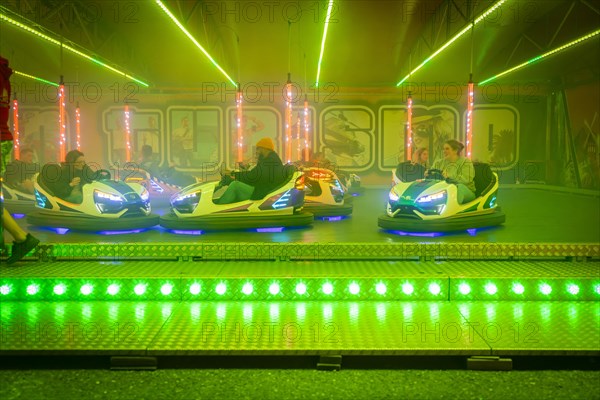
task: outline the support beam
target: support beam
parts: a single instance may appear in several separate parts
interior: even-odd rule
[[[342,355],[329,355],[325,356],[320,356],[319,361],[317,364],[317,370],[332,371],[338,371],[341,369],[342,359]]]
[[[503,358],[492,356],[474,356],[467,359],[467,369],[472,370],[500,371],[508,371],[512,370],[512,359],[508,358]]]

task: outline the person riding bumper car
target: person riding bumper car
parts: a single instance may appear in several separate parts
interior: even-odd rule
[[[59,164],[46,164],[35,178],[35,196],[37,209],[27,217],[27,221],[33,225],[58,228],[64,228],[87,231],[98,231],[109,230],[113,231],[149,228],[158,224],[159,217],[151,213],[148,191],[142,186],[138,184],[110,180],[110,172],[103,170],[97,171],[95,180],[81,186],[81,203],[62,198],[57,195],[60,191],[56,186],[63,170]]]
[[[380,216],[378,220],[378,226],[387,230],[396,230],[408,232],[450,232],[499,225],[505,222],[505,215],[497,205],[498,179],[497,174],[493,172],[488,164],[482,163],[473,163],[474,169],[475,199],[461,204],[459,200],[458,186],[450,179],[443,177],[440,171],[430,170],[426,179],[419,179],[412,181],[399,181],[390,191],[385,215]]]
[[[171,198],[171,213],[161,217],[160,223],[164,228],[183,230],[214,230],[302,226],[311,224],[314,216],[310,213],[302,211],[304,203],[304,174],[290,165],[283,165],[281,160],[275,152],[275,145],[271,138],[263,138],[256,143],[257,163],[253,169],[234,172],[226,171],[220,182],[210,182],[191,185]]]
[[[195,184],[188,187],[171,197],[171,213],[160,217],[160,225],[165,228],[173,230],[218,230],[305,226],[311,224],[314,217],[312,213],[303,211],[304,199],[304,175],[300,172],[295,172],[285,184],[273,190],[260,200],[249,199],[226,204],[219,204],[219,199],[226,190],[219,181]]]

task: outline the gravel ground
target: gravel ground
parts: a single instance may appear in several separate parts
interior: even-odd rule
[[[256,370],[222,369],[218,370],[192,369],[150,371],[68,370],[0,370],[0,400],[25,399],[128,399],[349,399],[522,399],[526,400],[545,399],[600,399],[600,371],[512,371],[504,372],[453,370],[344,370],[336,372],[309,370]]]

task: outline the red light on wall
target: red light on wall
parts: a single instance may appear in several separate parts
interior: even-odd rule
[[[466,126],[466,141],[465,145],[466,149],[466,157],[471,160],[472,152],[472,141],[473,119],[474,93],[474,85],[471,79],[468,84],[468,98]]]
[[[412,114],[413,101],[410,92],[407,98],[407,112],[406,135],[406,160],[411,161],[412,159]]]
[[[242,122],[243,117],[242,100],[242,93],[239,83],[238,85],[238,89],[236,93],[236,112],[237,134],[237,158],[236,160],[238,163],[243,161],[243,144],[244,140]]]
[[[126,103],[124,112],[125,120],[125,129],[126,151],[126,162],[131,162],[131,133],[130,116],[130,112],[129,107]]]
[[[14,98],[12,107],[13,109],[13,137],[14,141],[13,146],[14,156],[16,159],[20,159],[20,141],[19,124],[18,103],[17,99]]]
[[[77,107],[75,111],[76,121],[76,142],[77,150],[81,151],[81,117],[79,105],[77,105]]]
[[[310,142],[309,139],[310,132],[309,131],[310,127],[309,122],[309,111],[307,98],[305,96],[304,105],[304,160],[308,162],[310,158],[309,145]]]
[[[292,94],[292,86],[288,76],[288,81],[286,85],[286,98],[285,121],[285,158],[287,163],[291,163],[292,151]]]
[[[61,82],[59,86],[59,160],[64,162],[66,155],[66,112],[65,89],[64,84],[61,76]]]

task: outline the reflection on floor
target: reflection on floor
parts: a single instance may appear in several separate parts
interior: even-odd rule
[[[531,189],[525,187],[516,189],[500,189],[498,203],[506,215],[506,221],[504,225],[492,228],[479,229],[475,232],[459,232],[442,235],[399,235],[380,230],[377,225],[377,217],[384,212],[388,191],[381,189],[366,190],[361,196],[354,198],[354,211],[350,217],[332,221],[315,220],[312,227],[300,229],[291,229],[280,232],[225,231],[184,234],[175,234],[159,227],[155,227],[145,231],[106,235],[101,236],[96,234],[69,231],[61,235],[54,231],[27,225],[25,217],[17,221],[47,243],[67,242],[69,243],[94,242],[98,243],[167,242],[195,243],[200,242],[240,242],[289,242],[320,243],[341,242],[396,243],[400,242],[473,243],[482,242],[517,243],[600,243],[600,198],[569,193],[564,193],[547,190]],[[166,212],[165,204],[155,212],[160,213]],[[6,242],[11,239],[6,235]]]

